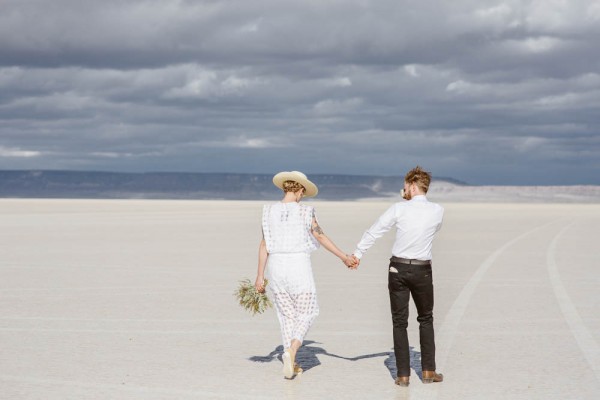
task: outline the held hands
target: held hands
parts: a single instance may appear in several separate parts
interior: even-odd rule
[[[357,269],[360,263],[360,259],[359,259],[353,254],[351,255],[346,255],[345,259],[343,261],[346,266],[350,269],[353,270]]]

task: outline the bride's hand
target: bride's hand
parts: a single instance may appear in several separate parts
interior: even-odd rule
[[[353,255],[349,256],[347,254],[345,258],[343,261],[346,266],[351,269],[357,269],[360,262],[359,259],[358,259]]]
[[[258,276],[256,279],[255,283],[255,287],[257,291],[257,292],[262,293],[266,292],[265,291],[264,281],[264,277]]]

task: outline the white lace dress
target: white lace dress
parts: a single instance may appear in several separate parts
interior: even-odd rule
[[[320,247],[311,232],[312,220],[315,216],[313,207],[296,203],[279,203],[264,206],[262,221],[263,233],[269,255],[267,261],[265,276],[269,281],[267,288],[276,308],[280,324],[284,349],[290,348],[292,339],[296,339],[302,342],[312,323],[319,312],[317,297],[310,259],[310,253]]]

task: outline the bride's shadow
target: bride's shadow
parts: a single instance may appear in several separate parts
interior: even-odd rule
[[[330,353],[323,348],[314,345],[323,343],[307,340],[303,344],[298,351],[296,357],[296,362],[302,367],[305,372],[317,366],[321,365],[318,356],[323,355],[354,362],[364,359],[380,357],[386,357],[384,364],[388,370],[392,379],[396,378],[397,373],[395,356],[393,351],[389,352],[383,352],[357,356],[355,357],[346,357]],[[253,356],[249,357],[250,361],[263,363],[267,362],[271,362],[275,360],[282,362],[283,346],[280,345],[266,356]],[[421,358],[421,353],[417,351],[411,346],[410,349],[410,361],[411,369],[413,369],[420,379],[422,379]]]

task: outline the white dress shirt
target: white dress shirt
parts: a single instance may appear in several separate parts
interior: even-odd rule
[[[410,200],[396,203],[392,206],[365,232],[354,253],[359,259],[375,242],[380,237],[394,226],[396,227],[396,239],[392,251],[393,256],[410,259],[427,260],[432,260],[432,244],[435,233],[441,228],[444,210],[440,205],[428,201],[424,195],[417,195]]]

